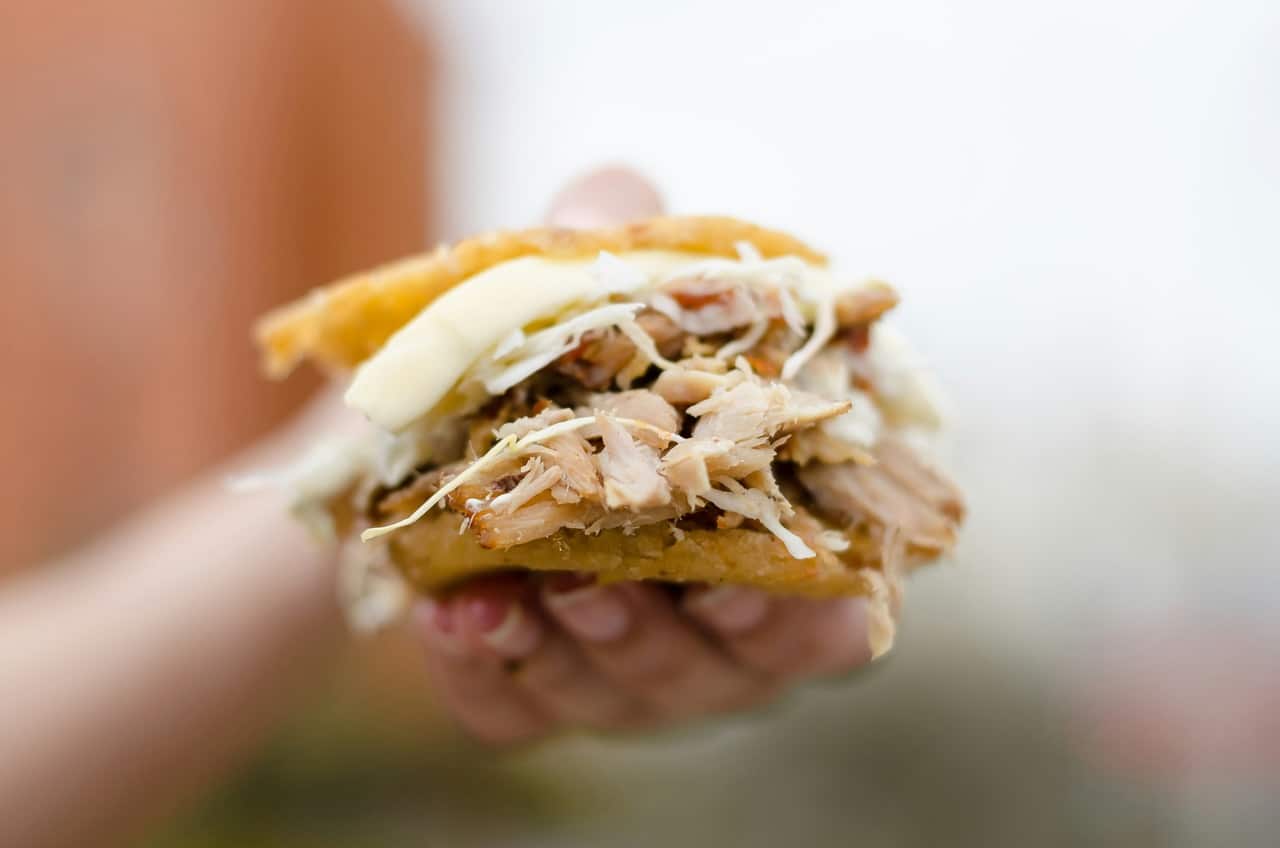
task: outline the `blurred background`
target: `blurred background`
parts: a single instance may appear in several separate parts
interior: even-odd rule
[[[949,465],[970,494],[971,517],[956,561],[916,576],[897,653],[852,679],[803,692],[761,714],[643,739],[568,739],[507,756],[469,745],[434,708],[413,649],[394,633],[353,647],[260,756],[192,813],[154,835],[155,846],[265,845],[634,846],[1275,845],[1280,834],[1280,520],[1280,353],[1272,339],[1280,286],[1280,10],[1269,1],[1092,3],[538,2],[101,1],[39,4],[0,0],[0,335],[7,353],[0,362],[0,580],[78,543],[280,423],[317,383],[311,376],[272,386],[259,379],[247,329],[258,312],[339,275],[477,230],[533,223],[562,182],[596,163],[629,162],[655,179],[674,211],[732,213],[796,232],[831,253],[844,269],[889,278],[905,296],[895,319],[929,358],[954,401]]]

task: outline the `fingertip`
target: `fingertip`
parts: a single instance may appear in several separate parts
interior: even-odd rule
[[[623,637],[631,626],[631,612],[621,592],[626,586],[607,586],[589,582],[583,583],[573,575],[557,576],[543,583],[543,601],[549,613],[577,638],[596,643],[613,642]]]
[[[615,225],[631,220],[660,214],[664,204],[653,184],[638,172],[626,166],[610,165],[592,170],[572,180],[555,197],[546,216],[550,225],[571,228],[591,228]]]
[[[827,601],[824,617],[828,623],[818,631],[820,639],[818,650],[826,657],[817,664],[815,671],[820,674],[838,674],[856,669],[877,659],[890,649],[893,639],[892,629],[886,634],[883,630],[884,624],[866,597],[848,597]],[[891,617],[888,626],[892,628]]]
[[[476,595],[463,601],[462,612],[466,629],[472,640],[505,658],[514,659],[526,657],[535,650],[542,636],[542,628],[536,617],[518,597],[487,595]]]
[[[524,608],[531,595],[531,584],[527,574],[508,573],[485,576],[471,580],[452,589],[446,598],[439,600],[437,616],[443,615],[451,626],[450,632],[457,634],[471,652],[480,657],[491,656],[495,653],[504,658],[519,658],[535,648],[541,632],[537,617]]]
[[[457,616],[451,600],[439,598],[422,598],[415,603],[411,616],[417,634],[431,647],[451,656],[462,656],[468,652],[465,641],[459,630]]]
[[[486,594],[468,594],[458,598],[456,602],[463,621],[465,629],[477,635],[487,634],[501,627],[510,615],[514,605],[511,599],[505,597]]]
[[[755,588],[726,584],[692,590],[683,599],[684,609],[697,619],[724,635],[740,635],[758,627],[768,616],[772,600],[767,593]]]

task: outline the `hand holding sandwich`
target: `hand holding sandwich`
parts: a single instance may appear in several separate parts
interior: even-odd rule
[[[0,842],[27,845],[111,844],[127,837],[214,781],[245,754],[280,715],[303,673],[328,657],[344,632],[334,599],[335,565],[261,500],[229,497],[219,473],[187,488],[74,555],[0,591],[0,728]],[[429,669],[455,714],[472,732],[495,743],[528,739],[565,727],[649,727],[697,714],[749,706],[802,676],[850,669],[870,659],[867,602],[858,597],[816,601],[777,596],[742,587],[689,588],[679,597],[669,590],[633,582],[584,587],[571,575],[484,577],[422,603],[412,620],[427,647]],[[553,214],[558,224],[594,226],[656,212],[657,198],[641,180],[615,170],[582,181],[561,197]],[[285,433],[236,466],[277,464],[297,448],[297,434]]]
[[[413,620],[427,647],[429,671],[459,720],[478,737],[497,743],[533,738],[563,727],[628,728],[657,725],[707,713],[748,707],[778,694],[789,681],[852,669],[871,660],[866,600],[860,597],[817,600],[775,596],[755,588],[727,585],[686,590],[680,597],[655,585],[639,582],[602,585],[565,573],[539,579],[526,574],[479,578],[443,599],[421,601]],[[621,169],[600,171],[572,185],[554,202],[549,224],[596,228],[661,212],[655,191],[634,174]]]

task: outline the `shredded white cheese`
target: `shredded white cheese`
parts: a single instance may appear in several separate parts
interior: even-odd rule
[[[788,327],[797,335],[804,336],[806,327],[804,318],[790,290],[781,286],[777,291],[783,318]]]
[[[716,358],[729,361],[755,347],[767,332],[769,325],[769,317],[762,314],[743,335],[721,347],[715,354]]]
[[[491,357],[495,361],[501,360],[526,343],[526,336],[521,328],[516,328],[501,341],[495,349]]]
[[[678,367],[676,363],[662,356],[658,350],[653,339],[635,320],[620,321],[617,326],[635,345],[639,352],[646,356],[653,364],[664,370]]]
[[[383,429],[398,431],[426,414],[465,414],[484,401],[485,383],[499,389],[527,369],[499,373],[536,354],[543,363],[556,347],[563,348],[568,339],[562,336],[559,344],[533,351],[523,336],[533,326],[593,310],[620,293],[640,302],[659,292],[666,281],[702,276],[755,288],[776,288],[787,325],[803,333],[805,322],[821,319],[817,301],[827,300],[850,283],[793,255],[764,260],[750,245],[739,247],[740,259],[716,258],[671,251],[630,251],[618,257],[603,251],[593,259],[566,260],[537,257],[516,258],[481,272],[437,298],[358,369],[345,399]]]
[[[808,362],[806,366],[796,377],[795,386],[830,401],[847,400],[850,404],[849,412],[820,423],[819,428],[839,441],[868,449],[876,442],[883,427],[881,414],[873,397],[853,386],[853,364],[859,357],[842,345],[826,348]]]
[[[680,326],[684,311],[682,307],[669,295],[663,292],[659,292],[652,295],[649,299],[649,304],[651,308],[670,319],[674,323]]]
[[[754,243],[746,240],[738,240],[734,245],[736,251],[740,259],[747,262],[762,262],[764,257]]]
[[[828,293],[823,293],[815,303],[815,318],[813,331],[804,345],[787,359],[783,366],[781,374],[783,380],[793,379],[804,365],[824,347],[835,334],[837,323],[835,312],[834,297]]]
[[[649,281],[648,275],[631,263],[623,260],[608,251],[601,251],[589,271],[595,279],[602,295],[607,296],[614,294],[629,294],[647,285]]]
[[[814,558],[816,554],[801,538],[781,523],[781,505],[759,489],[749,489],[731,478],[720,478],[716,482],[730,490],[713,489],[700,493],[702,497],[724,511],[737,513],[757,521],[785,545],[790,555],[796,559]]]
[[[495,396],[500,395],[539,371],[576,347],[579,342],[571,339],[564,342],[561,347],[529,355],[506,368],[493,377],[483,381],[484,388],[489,394]]]
[[[878,322],[871,329],[870,345],[864,354],[854,357],[854,371],[870,379],[876,389],[877,399],[892,422],[899,425],[908,424],[928,430],[937,430],[945,421],[945,399],[932,373],[926,369],[920,356],[901,334],[891,327]]]
[[[819,540],[824,547],[835,553],[840,553],[846,551],[850,548],[851,544],[849,540],[845,534],[836,530],[829,529],[821,531],[819,536]]]
[[[515,344],[509,346],[510,337],[500,345],[501,357],[496,349],[492,361],[507,360],[504,369],[490,376],[485,373],[491,366],[486,361],[476,375],[490,395],[499,395],[531,376],[580,344],[583,335],[592,330],[605,328],[633,320],[634,314],[645,307],[640,303],[607,304],[577,315],[531,335]]]
[[[755,285],[766,284],[788,288],[799,289],[812,277],[823,272],[796,256],[785,256],[767,260],[714,258],[692,263],[687,266],[669,272],[661,280],[661,285],[678,280],[701,277],[713,277],[719,280]],[[833,284],[828,280],[825,285]]]

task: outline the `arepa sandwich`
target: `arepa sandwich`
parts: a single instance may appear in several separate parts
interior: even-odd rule
[[[279,378],[306,360],[349,382],[344,401],[369,421],[364,435],[319,448],[280,478],[293,488],[295,512],[344,548],[344,591],[357,624],[373,624],[392,615],[409,590],[439,592],[477,575],[512,569],[589,572],[602,579],[750,585],[786,595],[870,597],[884,648],[906,570],[938,558],[953,548],[964,509],[960,492],[927,458],[932,435],[942,423],[931,379],[899,335],[880,319],[899,302],[889,285],[837,275],[819,252],[784,234],[724,217],[661,217],[603,230],[538,229],[486,235],[341,281],[262,318],[256,333],[268,373]]]

